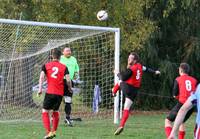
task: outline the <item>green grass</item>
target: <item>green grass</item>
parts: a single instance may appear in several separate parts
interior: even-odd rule
[[[60,121],[60,124],[57,133],[57,137],[54,139],[165,139],[164,128],[164,121],[166,114],[153,114],[149,115],[148,113],[146,114],[138,114],[130,116],[127,123],[124,131],[118,136],[114,136],[113,133],[117,127],[118,126],[113,124],[113,120],[109,120],[87,121],[85,120],[81,122],[74,122],[74,127],[66,127],[63,123],[63,121]],[[0,123],[0,139],[42,139],[44,135],[45,131],[44,130],[41,122],[37,123],[22,123],[18,122],[20,123]],[[192,138],[193,136],[193,132],[195,117],[194,115],[187,121],[186,126],[187,126],[186,139]]]

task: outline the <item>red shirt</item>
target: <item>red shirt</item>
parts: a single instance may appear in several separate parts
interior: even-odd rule
[[[62,64],[58,61],[54,61],[50,62],[46,64],[42,67],[42,69],[45,73],[47,78],[47,82],[48,86],[47,91],[48,94],[54,94],[63,96],[64,92],[64,83],[63,79],[66,74],[69,74],[69,72],[66,66]]]
[[[132,74],[131,76],[128,80],[124,81],[128,84],[133,86],[134,87],[139,88],[141,85],[143,70],[142,69],[142,65],[139,63],[137,63],[132,66],[130,68],[132,72]]]
[[[186,74],[181,76],[180,76],[176,78],[176,80],[178,84],[178,88],[179,92],[177,98],[179,101],[179,102],[183,104],[191,94],[192,93],[195,91],[197,83],[197,80],[194,78]]]

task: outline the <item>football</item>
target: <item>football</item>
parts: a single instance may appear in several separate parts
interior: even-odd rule
[[[100,10],[97,14],[97,19],[100,21],[104,21],[108,19],[108,13],[104,10]]]

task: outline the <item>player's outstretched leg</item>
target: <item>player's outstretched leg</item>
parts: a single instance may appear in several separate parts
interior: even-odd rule
[[[123,112],[123,116],[121,121],[120,124],[119,128],[114,132],[114,135],[119,135],[123,130],[126,122],[129,116],[129,110],[124,110]]]
[[[124,127],[129,116],[129,110],[133,102],[130,98],[126,98],[125,101],[123,113],[122,119],[121,119],[119,128],[114,132],[114,135],[119,135],[124,129]]]

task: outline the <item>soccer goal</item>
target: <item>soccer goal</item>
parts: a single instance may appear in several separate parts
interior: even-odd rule
[[[101,118],[107,116],[111,117],[113,113],[113,107],[115,107],[114,117],[114,123],[118,123],[119,111],[119,106],[118,108],[119,101],[118,96],[114,99],[115,106],[113,104],[113,99],[111,95],[111,89],[117,79],[116,75],[114,75],[113,70],[119,70],[119,66],[120,32],[119,28],[101,27],[76,25],[47,23],[41,22],[35,22],[16,20],[0,19],[0,97],[0,121],[24,120],[22,121],[31,120],[40,120],[43,97],[35,97],[38,89],[38,80],[42,65],[51,60],[51,50],[55,48],[60,48],[61,50],[65,47],[70,47],[74,56],[76,57],[80,68],[80,82],[75,86],[72,107],[72,117],[78,117],[91,119],[92,118]],[[60,111],[64,117],[64,104],[61,104]],[[45,91],[47,85],[45,82],[43,86]]]

